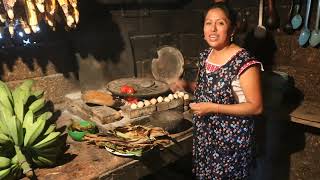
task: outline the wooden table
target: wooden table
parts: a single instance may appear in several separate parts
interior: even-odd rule
[[[104,149],[93,145],[86,144],[86,142],[78,142],[71,140],[68,136],[67,142],[70,147],[63,156],[61,161],[56,167],[36,169],[35,172],[39,180],[58,180],[75,179],[79,180],[102,179],[118,180],[123,179],[127,180],[136,179],[147,175],[153,173],[163,167],[177,160],[186,155],[190,154],[192,150],[192,127],[187,130],[177,134],[172,135],[176,141],[170,144],[162,150],[157,150],[148,152],[141,158],[124,157],[116,156],[108,152]],[[71,117],[68,113],[63,113],[56,124],[63,126],[68,125]]]
[[[318,128],[320,128],[320,104],[318,103],[308,101],[304,101],[303,103],[290,114],[291,118],[291,121],[302,124]]]

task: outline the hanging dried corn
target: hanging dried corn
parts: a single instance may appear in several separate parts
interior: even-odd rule
[[[18,1],[17,1],[14,7],[15,16],[15,20],[16,18],[22,29],[26,34],[30,34],[31,32],[30,26],[28,25],[27,20],[26,13],[27,13],[25,8],[26,6],[26,5],[24,0],[20,0]]]
[[[7,17],[7,13],[5,9],[4,8],[3,1],[0,0],[0,19],[1,23],[4,23],[5,22]]]
[[[80,15],[78,9],[78,4],[77,0],[0,0],[0,23],[5,23],[11,35],[13,35],[17,27],[21,27],[26,34],[30,34],[32,29],[32,32],[39,32],[39,21],[44,20],[54,31],[56,23],[59,23],[59,19],[62,19],[62,15],[65,20],[68,27],[75,27],[79,20]],[[60,11],[57,10],[61,8],[63,14],[59,13]]]
[[[44,0],[34,0],[35,4],[37,8],[41,13],[45,12]]]
[[[56,0],[46,0],[45,3],[45,8],[46,12],[53,16],[56,11],[57,7],[56,6]]]
[[[14,16],[14,12],[13,9],[16,2],[16,0],[2,0],[3,2],[4,9],[5,9],[7,13],[9,18],[13,20]]]
[[[26,8],[27,20],[29,25],[30,25],[33,32],[37,32],[38,30],[38,21],[37,16],[36,9],[32,1],[33,0],[27,0],[25,1],[26,5],[25,8]]]

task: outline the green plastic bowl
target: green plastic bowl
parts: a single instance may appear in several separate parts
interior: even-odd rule
[[[79,120],[74,120],[72,125],[69,126],[70,130],[83,131],[86,131],[93,134],[97,132],[97,128],[95,123],[93,122],[81,119]],[[80,130],[78,129],[74,129],[72,128],[74,124],[75,125],[76,125],[80,127]]]
[[[68,132],[68,134],[73,140],[78,141],[83,141],[83,138],[87,132],[83,131],[74,131],[69,129]]]

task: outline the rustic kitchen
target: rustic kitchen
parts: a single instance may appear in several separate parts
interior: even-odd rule
[[[207,47],[203,37],[203,13],[211,4],[222,0],[0,0],[0,179],[84,179],[191,179],[193,128],[192,112],[189,105],[194,99],[193,93],[185,91],[172,92],[169,85],[181,78],[191,82],[197,79],[199,53]],[[237,12],[237,30],[234,41],[248,50],[262,62],[264,69],[262,73],[263,111],[255,125],[257,150],[251,179],[264,180],[319,180],[320,172],[320,90],[320,53],[319,49],[320,39],[319,23],[320,11],[320,0],[229,0],[228,2]]]

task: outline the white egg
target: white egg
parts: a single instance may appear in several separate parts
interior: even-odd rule
[[[180,92],[181,91],[177,91],[174,93],[178,95]]]
[[[177,99],[179,98],[178,95],[178,94],[175,93],[173,96],[176,100]]]
[[[165,97],[164,100],[164,102],[170,102],[170,99],[167,97]]]
[[[172,94],[169,94],[168,97],[170,100],[173,100],[174,98]]]
[[[163,97],[161,96],[160,95],[157,99],[158,103],[161,103],[163,101]]]
[[[189,94],[186,94],[183,96],[184,100],[188,100],[189,98]]]
[[[157,102],[158,101],[154,98],[153,98],[150,100],[151,104],[155,105]]]
[[[130,105],[131,109],[137,109],[137,104],[133,103],[132,105],[131,103],[131,107]]]
[[[150,102],[149,100],[145,100],[144,102],[144,106],[147,107],[152,104]]]
[[[178,97],[182,98],[184,96],[184,92],[179,92]]]
[[[141,101],[140,100],[137,104],[138,108],[142,108],[144,105],[145,104]]]

